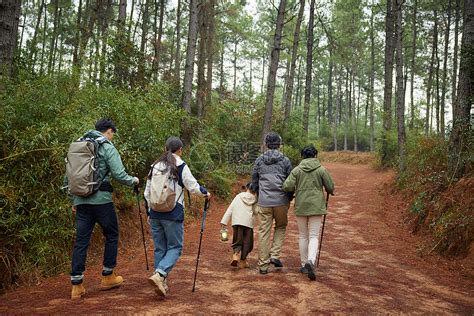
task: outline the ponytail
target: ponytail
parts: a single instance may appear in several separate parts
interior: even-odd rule
[[[179,175],[178,174],[178,168],[176,165],[176,159],[173,154],[178,150],[184,146],[183,142],[177,137],[169,137],[166,142],[165,148],[165,152],[161,155],[159,159],[154,162],[153,168],[156,164],[162,162],[165,166],[165,170],[169,170],[172,176],[177,179]],[[148,175],[149,179],[151,179],[153,167]]]

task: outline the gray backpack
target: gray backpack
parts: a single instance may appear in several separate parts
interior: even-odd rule
[[[99,158],[98,153],[100,145],[109,141],[104,137],[100,137],[96,139],[90,138],[81,138],[70,144],[66,160],[66,175],[68,180],[68,184],[66,187],[71,195],[86,197],[91,195],[98,191],[106,175],[101,179],[99,179]]]

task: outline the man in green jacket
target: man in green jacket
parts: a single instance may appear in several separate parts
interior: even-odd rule
[[[307,273],[310,280],[315,280],[316,276],[314,268],[314,263],[316,262],[319,246],[319,233],[322,221],[322,216],[327,214],[326,206],[323,188],[330,194],[334,194],[334,186],[332,178],[317,158],[317,150],[312,144],[304,148],[301,153],[303,159],[299,165],[293,169],[289,176],[283,184],[283,190],[295,193],[295,211],[299,232],[299,246],[301,262],[300,272]]]
[[[123,278],[115,274],[114,270],[116,263],[118,249],[119,229],[112,197],[112,187],[110,183],[110,176],[121,183],[129,186],[138,185],[139,179],[127,174],[117,150],[111,142],[116,131],[115,123],[110,119],[99,119],[95,125],[96,130],[90,130],[83,137],[97,139],[105,136],[105,140],[98,149],[99,167],[99,179],[103,179],[102,184],[98,191],[86,197],[72,196],[72,209],[76,217],[76,238],[73,250],[71,278],[72,287],[71,298],[76,299],[84,295],[86,291],[83,285],[83,274],[85,267],[88,245],[96,222],[101,226],[105,239],[105,244],[101,285],[101,289],[106,290],[120,286],[123,282]],[[67,177],[65,180],[67,185]]]

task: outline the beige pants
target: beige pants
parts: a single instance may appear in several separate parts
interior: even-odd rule
[[[284,206],[272,207],[258,207],[259,225],[259,262],[258,264],[260,269],[265,270],[269,268],[270,258],[274,258],[279,259],[281,250],[285,236],[286,228],[288,221],[288,211],[289,205],[282,205]],[[272,241],[270,241],[271,229],[273,224],[273,220],[275,220],[275,228]]]
[[[301,264],[302,268],[307,262],[311,261],[314,264],[316,264],[317,256],[319,248],[319,237],[321,225],[323,217],[321,214],[316,216],[296,216],[299,232],[299,245]]]

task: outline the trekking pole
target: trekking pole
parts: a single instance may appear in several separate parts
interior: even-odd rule
[[[197,258],[195,272],[192,291],[193,292],[195,291],[195,287],[197,275],[198,267],[200,256],[201,246],[204,229],[204,224],[207,213],[208,208],[209,206],[210,200],[206,198],[204,206],[204,210],[203,214],[201,227],[199,244]]]
[[[317,268],[319,266],[319,262],[321,250],[323,237],[324,230],[326,217],[326,215],[325,213],[323,220],[323,224],[322,228],[320,241],[319,246],[318,256],[317,265],[316,264]],[[326,204],[326,212],[327,210],[329,197],[329,193],[327,191]]]
[[[148,272],[149,268],[147,254],[146,247],[146,243],[144,233],[144,228],[142,218],[142,214],[140,204],[140,193],[138,185],[135,185],[134,187],[134,191],[137,197],[137,201],[139,212],[140,221],[141,225],[142,238],[145,256],[146,262],[146,269]]]

